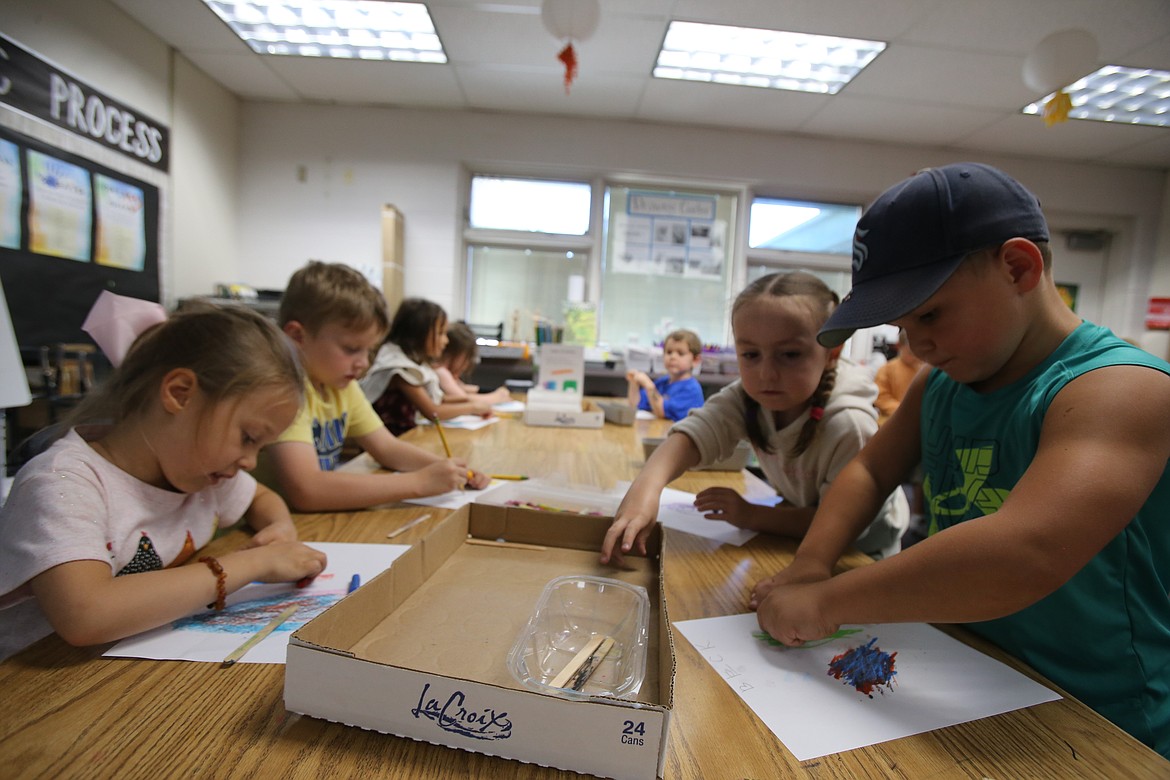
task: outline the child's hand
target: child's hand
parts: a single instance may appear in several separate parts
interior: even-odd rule
[[[467,486],[473,489],[480,490],[486,488],[491,482],[491,476],[474,470],[470,470],[467,482]]]
[[[255,533],[249,542],[248,547],[258,547],[280,542],[294,542],[298,539],[296,527],[290,518],[275,521],[262,528]]]
[[[493,414],[493,403],[488,396],[476,396],[471,399],[472,413],[484,416],[489,416]]]
[[[823,587],[816,583],[778,585],[770,591],[757,608],[759,626],[773,638],[789,646],[797,646],[829,636],[839,630],[840,625],[824,616],[818,598]]]
[[[804,583],[814,583],[826,580],[831,576],[831,571],[821,564],[797,557],[789,566],[771,577],[763,580],[755,585],[749,599],[749,607],[754,610],[761,604],[772,590],[781,586]]]
[[[749,521],[749,511],[753,506],[732,489],[724,487],[706,488],[697,495],[693,505],[703,514],[706,519],[725,521],[736,527],[753,530]]]
[[[660,492],[652,490],[639,490],[635,483],[627,493],[615,514],[614,520],[603,541],[600,558],[600,562],[604,564],[609,563],[612,557],[616,565],[623,565],[623,553],[635,549],[641,554],[646,555],[646,540],[657,518]]]
[[[506,387],[501,386],[484,397],[488,398],[493,405],[498,404],[505,403],[512,400],[511,394]]]
[[[460,489],[469,481],[467,465],[460,459],[444,459],[431,464],[418,470],[413,473],[417,480],[419,496],[432,496]]]
[[[634,370],[627,371],[627,381],[646,389],[653,387],[653,382],[645,372]]]
[[[288,582],[314,578],[323,572],[327,564],[327,556],[323,552],[299,542],[285,542],[272,543],[252,550],[247,553],[265,556],[261,573],[255,579],[262,582]]]

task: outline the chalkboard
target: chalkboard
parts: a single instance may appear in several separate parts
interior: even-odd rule
[[[92,343],[80,328],[90,307],[102,290],[159,302],[159,192],[157,187],[0,126],[0,274],[18,343],[23,347],[58,343]]]

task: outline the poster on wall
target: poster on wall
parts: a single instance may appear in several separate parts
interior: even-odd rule
[[[711,280],[720,280],[723,274],[725,221],[715,219],[716,199],[708,196],[632,192],[628,200],[626,213],[615,216],[613,228],[613,271],[617,273],[653,275]]]
[[[97,264],[137,271],[143,271],[145,259],[145,230],[144,197],[142,189],[131,184],[100,174],[96,174],[96,259]]]
[[[91,341],[80,328],[87,312],[102,290],[152,301],[160,299],[158,257],[160,195],[158,187],[32,138],[0,126],[0,272],[18,342],[22,347]]]
[[[82,167],[30,149],[27,153],[28,183],[28,197],[29,249],[32,253],[89,263],[91,253],[92,199],[89,171]]]
[[[23,189],[19,147],[11,141],[0,140],[0,247],[11,249],[20,249],[22,235],[21,214],[22,195]]]

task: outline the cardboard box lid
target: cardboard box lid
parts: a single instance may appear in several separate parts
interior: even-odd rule
[[[626,556],[632,570],[622,571],[597,563],[598,549],[611,518],[472,504],[449,516],[384,572],[295,632],[291,642],[342,655],[418,671],[470,679],[507,688],[522,687],[506,670],[505,659],[518,633],[523,629],[546,583],[569,572],[617,578],[646,588],[651,597],[650,629],[652,646],[648,648],[646,678],[634,700],[646,705],[673,706],[674,654],[661,584],[661,535],[657,528],[648,542],[649,558]],[[469,534],[476,538],[545,546],[544,551],[464,544]]]

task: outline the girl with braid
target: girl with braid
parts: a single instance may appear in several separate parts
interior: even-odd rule
[[[737,527],[799,539],[806,534],[822,495],[837,474],[878,430],[873,402],[878,391],[864,370],[840,356],[840,347],[824,348],[817,341],[817,333],[840,301],[834,293],[814,275],[802,272],[770,274],[755,281],[740,293],[732,306],[732,325],[740,377],[672,427],[666,441],[654,450],[621,503],[603,543],[600,562],[606,563],[633,549],[645,553],[645,541],[656,518],[662,489],[687,470],[728,457],[742,440],[751,443],[764,475],[783,500],[775,507],[751,504],[729,488],[710,488],[697,495],[695,505],[709,520],[729,522]],[[854,542],[858,549],[879,559],[896,553],[909,521],[908,503],[900,488],[887,498],[877,515]]]

